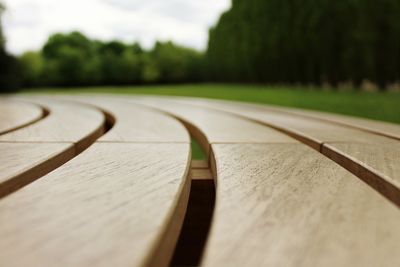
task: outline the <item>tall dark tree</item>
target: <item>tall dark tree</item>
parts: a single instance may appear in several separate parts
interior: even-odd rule
[[[400,2],[396,0],[347,0],[343,1],[327,0],[233,0],[231,9],[224,13],[215,27],[211,28],[207,56],[207,61],[210,77],[215,80],[224,81],[315,84],[328,83],[335,87],[340,83],[350,81],[359,86],[363,80],[369,80],[376,83],[381,88],[385,88],[388,84],[399,80],[400,26]]]
[[[2,23],[3,13],[5,9],[4,5],[0,2],[0,93],[13,91],[19,87],[21,83],[20,65],[17,59],[11,55],[8,54],[5,48],[5,40],[2,29]]]

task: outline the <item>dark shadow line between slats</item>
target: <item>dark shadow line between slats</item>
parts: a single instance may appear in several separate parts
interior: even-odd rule
[[[383,131],[374,130],[361,126],[356,125],[331,119],[327,119],[316,117],[311,115],[303,114],[298,113],[284,110],[280,110],[280,108],[285,108],[283,107],[276,107],[279,109],[272,109],[273,112],[280,113],[285,115],[296,116],[302,118],[314,120],[326,123],[329,123],[344,127],[361,131],[377,135],[382,136],[399,141],[400,141],[400,138],[396,136],[382,132]],[[375,120],[367,118],[361,117],[353,117],[356,119],[362,119],[374,121]],[[268,112],[269,107],[264,107],[260,106],[259,109],[264,109]],[[384,121],[381,122],[394,124],[395,123]],[[346,114],[336,114],[338,115],[347,116]],[[313,111],[317,111],[318,113],[318,110],[311,110]],[[351,115],[347,117],[351,118]],[[376,122],[380,122],[382,121],[378,121]],[[298,111],[301,112],[301,110]]]
[[[340,166],[353,174],[362,181],[398,207],[400,207],[400,189],[395,186],[378,175],[373,171],[353,161],[344,155],[327,148],[323,142],[319,143],[306,136],[286,128],[280,127],[270,123],[249,117],[245,115],[240,115],[233,112],[217,109],[219,108],[206,107],[209,109],[225,113],[232,114],[237,116],[274,129],[295,139],[317,151]],[[196,105],[204,108],[206,108],[200,105]]]
[[[400,138],[383,132],[374,130],[361,126],[353,125],[349,123],[339,121],[332,119],[327,119],[305,114],[297,113],[296,111],[284,110],[282,109],[287,108],[291,108],[293,107],[277,106],[267,106],[260,103],[251,103],[240,101],[222,101],[222,103],[227,103],[236,104],[246,108],[246,106],[263,112],[273,112],[302,118],[309,119],[321,122],[334,124],[340,126],[362,131],[382,136],[396,140],[400,140]],[[381,121],[363,117],[349,115],[341,113],[331,113],[334,115],[346,116],[350,118],[358,119],[362,119],[398,125],[396,123],[385,121]],[[222,99],[210,99],[215,103],[219,103]],[[309,110],[312,111],[326,113],[330,113],[326,111],[315,110]],[[302,108],[294,108],[299,110],[297,112],[302,112]],[[205,100],[209,99],[200,98],[198,99]],[[185,98],[182,100],[185,101]]]
[[[179,266],[199,266],[201,262],[211,226],[215,207],[216,190],[215,181],[215,170],[212,170],[213,175],[213,179],[201,180],[191,179],[191,183],[189,199],[183,224],[170,265],[170,267]],[[202,148],[210,148],[206,138],[199,130],[186,122],[179,119],[188,130],[190,129],[191,136],[200,144]],[[208,158],[208,166],[216,166],[210,161],[214,158],[211,156],[212,152],[203,150]],[[195,139],[195,135],[199,139]]]
[[[347,170],[359,178],[387,199],[400,208],[400,193],[398,188],[394,185],[388,181],[376,174],[373,170],[369,170],[367,167],[363,166],[340,152],[330,148],[323,143],[321,153]]]
[[[49,116],[50,112],[47,108],[43,107],[44,106],[36,105],[39,106],[42,111],[42,116],[41,116],[38,118],[29,122],[15,127],[4,131],[2,132],[0,132],[0,135],[4,135],[14,131],[19,130],[26,127],[34,124],[44,119],[48,116]]]
[[[77,156],[92,145],[96,140],[108,132],[114,126],[115,122],[115,118],[110,114],[100,109],[105,118],[104,123],[94,131],[87,136],[83,138],[76,143],[71,143],[72,147],[67,149],[60,153],[56,155],[47,161],[43,162],[4,182],[0,184],[0,199],[4,198],[20,189],[29,184],[51,172],[71,160]]]
[[[211,226],[215,205],[215,183],[215,179],[216,175],[214,158],[212,157],[211,146],[203,132],[192,124],[166,111],[145,105],[146,104],[133,103],[133,104],[165,114],[176,119],[184,126],[191,136],[201,147],[207,157],[214,179],[199,181],[190,180],[190,167],[187,174],[189,183],[188,192],[184,192],[180,197],[187,197],[186,206],[184,209],[184,218],[180,226],[176,220],[171,222],[166,231],[165,236],[160,239],[155,250],[150,255],[150,259],[143,265],[149,267],[168,266],[172,267],[177,266],[196,266],[200,265]],[[179,235],[178,239],[173,243],[173,238],[171,234],[178,228]],[[173,253],[171,258],[167,258],[169,246],[173,246]],[[177,207],[175,213],[182,212],[183,207]],[[178,203],[184,203],[184,201],[178,201]],[[178,217],[175,214],[171,217]]]

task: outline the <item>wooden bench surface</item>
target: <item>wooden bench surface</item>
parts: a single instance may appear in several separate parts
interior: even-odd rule
[[[396,265],[400,263],[400,258],[392,257],[396,253],[393,247],[400,239],[399,213],[396,207],[388,202],[363,182],[322,155],[301,144],[279,141],[274,144],[265,138],[264,144],[250,142],[243,144],[233,142],[222,144],[212,144],[216,164],[217,186],[216,204],[212,228],[202,266],[363,266],[367,263],[389,263]],[[179,117],[184,117],[191,124],[190,111],[197,107],[175,101],[173,114]],[[203,120],[213,120],[214,111],[202,107]],[[157,102],[150,105],[164,110],[165,100],[152,98]],[[381,232],[389,233],[390,240],[386,236],[371,239],[369,235],[365,235],[365,231],[376,237]],[[205,128],[199,128],[206,136],[210,131]],[[362,254],[362,258],[354,257],[355,254]],[[195,116],[196,125],[201,125]],[[364,254],[366,250],[370,251],[369,255]],[[151,102],[148,98],[142,102]],[[380,224],[381,220],[389,223]],[[171,112],[169,107],[166,111]]]
[[[234,103],[209,101],[177,100],[186,103],[192,103],[193,105],[213,108],[249,118],[281,130],[293,136],[326,155],[357,175],[373,186],[383,194],[398,205],[400,205],[400,175],[399,171],[400,161],[400,142],[394,139],[364,131],[340,125],[313,119],[302,117],[291,116],[287,114],[270,110],[266,110],[259,106],[245,105]],[[372,157],[365,156],[369,153],[374,153]]]
[[[209,154],[209,144],[222,143],[264,143],[269,142],[274,143],[279,142],[288,143],[297,143],[297,141],[285,135],[274,130],[242,118],[221,112],[215,111],[188,105],[181,103],[178,105],[174,102],[166,99],[148,98],[140,98],[131,100],[129,102],[142,104],[157,109],[161,110],[178,118],[186,123],[189,128],[194,128],[194,134],[199,133],[205,137],[205,140],[199,136],[201,144]]]
[[[102,113],[95,109],[74,103],[35,97],[27,98],[24,100],[44,106],[49,112],[48,117],[22,128],[0,135],[0,149],[2,156],[0,159],[0,198],[31,182],[54,169],[69,160],[95,141],[104,131],[104,117]]]
[[[0,98],[0,134],[4,134],[35,122],[41,119],[44,115],[43,109],[39,106],[9,98]]]
[[[103,114],[98,110],[85,106],[81,104],[68,101],[50,99],[43,97],[26,97],[22,99],[44,106],[51,113],[44,119],[36,123],[15,131],[0,136],[0,142],[50,142],[59,143],[63,142],[70,143],[75,143],[79,151],[81,146],[85,146],[84,142],[90,142],[103,133],[104,129],[105,118]],[[92,140],[85,140],[88,136]]]
[[[105,96],[81,96],[70,98],[78,101],[95,106],[108,112],[116,118],[116,123],[111,131],[97,140],[99,142],[180,142],[189,143],[189,135],[182,125],[174,119],[159,112],[156,112],[152,109],[146,108],[142,106],[133,105],[132,103],[127,103],[118,99],[113,101]]]
[[[315,111],[298,109],[267,106],[263,108],[272,109],[279,112],[283,112],[287,113],[291,115],[296,115],[311,118],[317,119],[342,125],[363,130],[400,140],[400,126],[396,124],[368,119],[354,117],[337,114],[333,114],[325,112],[321,112]]]
[[[58,119],[51,123],[47,122],[54,112],[44,119],[23,128],[0,136],[0,162],[0,176],[24,170],[31,174],[45,162],[55,161],[56,156],[43,151],[67,150],[73,153],[68,162],[0,200],[0,266],[168,266],[180,233],[189,199],[191,180],[209,180],[213,176],[216,188],[215,205],[201,266],[399,266],[400,222],[399,208],[381,195],[383,191],[379,189],[385,179],[395,187],[400,173],[398,140],[335,122],[273,110],[247,104],[184,98],[95,96],[68,96],[50,97],[36,96],[22,98],[50,109],[51,105],[62,106]],[[72,148],[80,140],[69,141],[72,135],[59,120],[77,123],[75,128],[87,127],[82,118],[72,120],[79,108],[100,114],[103,130],[105,115],[114,121],[107,132],[95,136],[84,150],[77,151]],[[209,163],[194,161],[191,167],[190,140],[187,130],[209,153]],[[378,184],[367,184],[359,178],[372,174],[379,175]],[[368,170],[367,174],[347,171],[336,163],[346,167],[353,163],[353,169]],[[98,117],[82,116],[89,121]],[[393,197],[399,197],[395,189]],[[9,139],[14,134],[14,140]]]
[[[99,102],[95,104],[102,109],[108,108],[115,116],[115,126],[106,135],[115,131],[106,141],[99,139],[86,150],[62,166],[0,201],[0,265],[14,266],[167,266],[172,254],[182,225],[190,188],[190,181],[188,177],[190,162],[190,140],[184,127],[171,118],[152,110],[148,110],[153,121],[142,123],[142,118],[132,115],[140,109],[131,104],[132,109],[121,109],[123,103],[116,101],[105,104]],[[127,128],[124,123],[128,123],[132,127],[145,127],[140,130],[143,136],[135,141],[132,134],[123,135],[121,131]],[[179,141],[173,143],[169,138],[169,130],[174,130]],[[142,139],[148,131],[149,140]],[[159,124],[161,118],[167,121]],[[153,129],[157,129],[156,136]]]

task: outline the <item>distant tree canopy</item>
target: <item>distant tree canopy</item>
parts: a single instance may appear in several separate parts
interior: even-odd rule
[[[372,81],[384,88],[387,84],[400,80],[400,0],[345,0],[341,1],[331,0],[245,0],[233,0],[231,9],[222,15],[217,25],[211,29],[207,55],[210,74],[213,80],[236,82],[286,83],[319,84],[327,82],[334,86],[341,82],[352,81],[356,87],[365,79]]]
[[[55,34],[50,37],[40,52],[27,52],[20,57],[24,86],[78,86],[101,85],[121,85],[151,83],[169,83],[198,82],[204,79],[202,66],[204,58],[202,54],[194,50],[178,46],[170,42],[163,43],[157,42],[152,50],[146,51],[138,44],[126,44],[119,41],[104,42],[90,39],[78,32],[74,32],[66,34]]]
[[[207,53],[203,53],[168,42],[157,42],[151,50],[144,49],[137,43],[127,44],[116,40],[107,42],[90,39],[78,32],[52,35],[40,51],[28,52],[22,55],[18,59],[6,53],[4,46],[5,40],[1,29],[1,18],[4,8],[0,3],[0,92],[18,87],[61,86],[120,85],[157,83],[184,83],[205,81],[253,83],[275,83],[313,85],[317,86],[328,83],[334,87],[342,83],[351,83],[358,88],[364,80],[373,82],[383,89],[392,83],[400,83],[400,0],[286,0],[232,0],[232,7],[221,16],[216,26],[210,29]]]

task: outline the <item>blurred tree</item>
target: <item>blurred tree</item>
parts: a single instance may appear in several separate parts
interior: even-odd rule
[[[344,1],[324,0],[290,0],[286,1],[274,0],[233,0],[231,9],[223,14],[216,25],[210,31],[207,58],[208,75],[214,80],[248,82],[320,84],[325,81],[335,87],[342,82],[352,81],[356,85],[360,85],[364,78],[374,82],[382,88],[400,79],[400,22],[398,18],[400,13],[400,1],[396,0],[348,0]]]
[[[44,46],[42,51],[45,62],[46,84],[51,85],[73,86],[80,85],[88,85],[97,83],[102,75],[99,72],[99,66],[100,62],[96,53],[96,43],[91,41],[79,32],[74,32],[67,34],[58,34],[52,35]]]
[[[0,93],[14,91],[20,86],[21,82],[20,69],[20,65],[17,59],[6,52],[5,45],[5,40],[2,29],[2,22],[3,14],[5,10],[5,7],[1,1],[0,4]]]
[[[21,64],[22,78],[23,86],[28,87],[41,86],[43,83],[43,74],[44,62],[41,53],[37,52],[26,52],[19,57],[19,60]]]
[[[136,84],[141,82],[142,74],[142,55],[143,53],[140,45],[136,44],[130,46],[122,43],[118,41],[113,41],[107,43],[101,44],[99,51],[101,62],[101,67],[102,83],[105,84],[117,85],[118,84]]]

